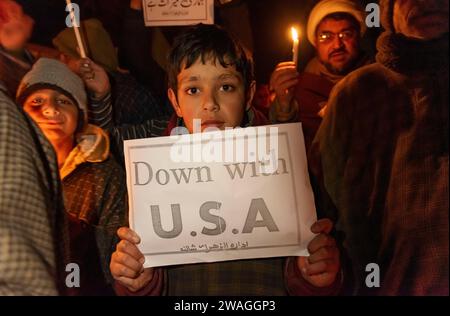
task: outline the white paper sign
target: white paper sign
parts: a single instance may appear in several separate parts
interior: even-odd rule
[[[168,26],[189,25],[201,23],[208,24],[214,24],[214,0],[143,0],[144,18],[146,26]]]
[[[141,238],[140,250],[146,257],[145,267],[269,257],[308,255],[306,248],[313,235],[309,228],[316,220],[314,200],[308,174],[303,136],[300,123],[296,123],[177,136],[125,141],[125,153],[130,212],[130,226]]]

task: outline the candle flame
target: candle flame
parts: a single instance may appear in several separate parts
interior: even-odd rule
[[[295,27],[291,27],[292,38],[295,42],[296,41],[299,39],[299,35],[297,29]]]

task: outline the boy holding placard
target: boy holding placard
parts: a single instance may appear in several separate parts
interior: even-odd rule
[[[139,236],[129,228],[119,228],[118,233],[121,240],[112,256],[110,266],[111,272],[116,281],[116,292],[121,295],[243,295],[334,294],[340,289],[340,272],[339,253],[334,240],[329,234],[333,225],[330,220],[324,219],[316,222],[311,228],[312,232],[318,234],[308,245],[310,257],[291,258],[286,262],[286,258],[255,259],[173,266],[162,268],[143,268],[145,258],[136,246],[140,241]],[[181,126],[187,129],[189,133],[202,132],[209,128],[213,128],[223,130],[227,127],[250,126],[255,124],[255,117],[250,107],[255,89],[252,60],[243,49],[227,32],[216,26],[199,25],[191,28],[176,39],[169,57],[169,87],[168,94],[174,109],[179,118],[177,122],[172,122],[171,127]],[[201,119],[200,125],[195,126],[194,119]]]

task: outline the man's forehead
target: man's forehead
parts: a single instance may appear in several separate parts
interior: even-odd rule
[[[330,18],[324,18],[318,26],[317,28],[317,32],[325,32],[323,31],[337,32],[342,31],[348,29],[354,29],[355,27],[354,22],[349,19],[345,18],[337,20],[338,19]]]

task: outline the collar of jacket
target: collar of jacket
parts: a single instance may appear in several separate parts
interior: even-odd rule
[[[449,38],[448,33],[440,38],[430,41],[414,40],[398,33],[385,32],[377,39],[377,48],[378,52],[376,56],[376,61],[395,72],[407,75],[432,74],[444,71],[448,71],[448,49],[449,45],[448,42]]]
[[[66,159],[60,171],[61,180],[69,175],[81,164],[86,162],[97,163],[105,161],[109,157],[110,144],[109,137],[103,129],[94,125],[88,124],[84,130],[76,137],[77,144]]]

